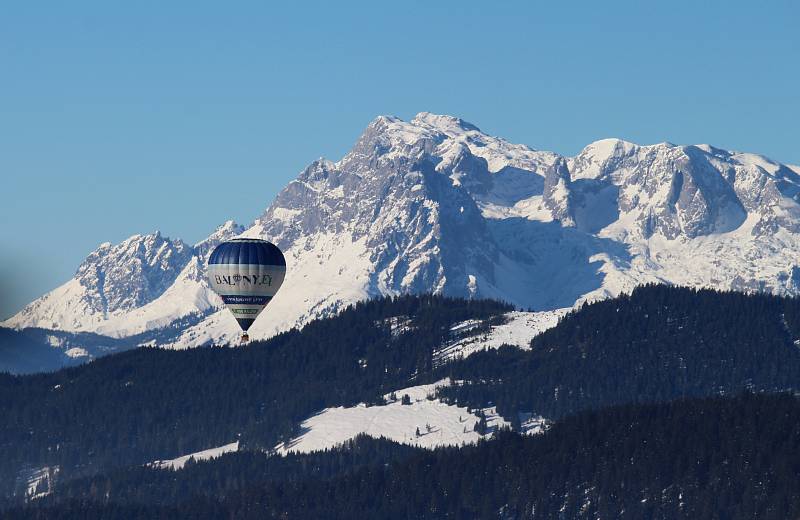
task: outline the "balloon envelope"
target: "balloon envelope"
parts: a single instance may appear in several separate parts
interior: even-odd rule
[[[279,248],[268,241],[256,239],[235,239],[219,244],[210,255],[207,270],[209,283],[212,289],[221,297],[224,304],[233,314],[243,331],[247,331],[275,294],[282,284],[285,276],[286,268],[285,258]]]

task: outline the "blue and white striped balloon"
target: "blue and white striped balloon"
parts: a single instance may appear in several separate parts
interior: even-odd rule
[[[224,304],[232,313],[246,336],[246,332],[273,297],[283,283],[286,271],[286,264],[284,256],[278,247],[265,240],[241,238],[223,242],[216,247],[209,257],[207,273],[210,286],[221,297]]]

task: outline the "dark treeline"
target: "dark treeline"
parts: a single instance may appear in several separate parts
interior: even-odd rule
[[[186,501],[189,495],[200,495],[215,499],[248,489],[255,483],[280,482],[309,479],[327,479],[366,467],[378,467],[404,460],[422,450],[383,439],[376,439],[363,435],[332,449],[308,454],[289,454],[285,456],[271,456],[261,452],[247,451],[230,453],[211,461],[188,461],[181,470],[161,469],[148,466],[137,466],[117,469],[100,475],[64,482],[54,494],[37,500],[36,505],[40,507],[70,499],[76,499],[127,504],[172,505]]]
[[[800,402],[792,395],[746,394],[730,398],[688,399],[653,405],[630,405],[576,415],[560,420],[544,436],[526,437],[502,432],[493,440],[466,448],[414,452],[398,461],[354,468],[341,475],[298,478],[298,472],[283,481],[270,480],[214,498],[188,495],[199,492],[197,472],[205,473],[213,489],[225,487],[213,481],[230,477],[230,471],[216,469],[236,460],[229,456],[192,467],[193,476],[184,480],[182,472],[175,473],[175,487],[186,481],[186,500],[157,506],[150,502],[156,491],[152,472],[140,472],[140,482],[129,476],[119,502],[114,493],[98,502],[103,490],[71,489],[73,494],[55,495],[48,502],[6,512],[13,518],[316,518],[535,518],[774,519],[797,518],[800,513]],[[140,503],[127,501],[138,490],[143,490]]]
[[[446,367],[447,374],[467,384],[441,389],[440,394],[460,403],[476,406],[493,401],[503,416],[513,419],[521,412],[529,412],[555,419],[583,410],[634,402],[666,401],[682,397],[738,393],[745,389],[756,391],[779,391],[800,388],[800,348],[794,342],[800,338],[800,301],[761,294],[752,295],[662,286],[644,286],[627,295],[587,305],[564,318],[558,325],[533,339],[530,352],[510,347],[479,353]]]
[[[10,367],[14,367],[19,373],[30,373],[40,371],[51,371],[65,365],[66,355],[61,351],[55,349],[45,341],[34,339],[30,334],[6,328],[0,328],[0,373]]]
[[[239,440],[243,447],[269,449],[297,432],[299,422],[324,407],[378,401],[381,395],[408,382],[415,373],[421,382],[431,374],[432,350],[442,342],[453,323],[471,318],[487,318],[510,310],[508,305],[491,301],[473,301],[432,296],[407,296],[360,303],[327,320],[319,320],[266,341],[239,348],[204,348],[180,351],[145,348],[104,357],[89,364],[52,373],[26,376],[0,375],[0,495],[22,491],[21,468],[59,465],[61,479],[94,473],[100,470],[170,458]],[[392,334],[390,316],[410,317],[414,325],[402,334]]]
[[[497,302],[419,296],[382,299],[358,304],[336,316],[243,348],[206,348],[183,351],[139,349],[98,359],[94,363],[49,374],[0,377],[0,496],[24,493],[26,470],[59,466],[56,489],[75,479],[190,453],[239,440],[244,450],[267,450],[299,433],[300,422],[325,407],[382,402],[381,395],[409,385],[428,383],[446,376],[466,383],[439,391],[444,397],[475,408],[496,404],[500,414],[515,423],[519,412],[530,412],[557,420],[581,411],[623,404],[668,401],[679,398],[738,394],[742,391],[769,392],[800,389],[800,301],[793,299],[658,286],[639,288],[630,295],[585,306],[534,340],[530,352],[508,347],[435,368],[433,352],[452,339],[451,325],[469,319],[484,320],[484,328],[511,307]]]

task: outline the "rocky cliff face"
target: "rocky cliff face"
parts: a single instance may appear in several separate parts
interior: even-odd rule
[[[192,256],[192,248],[179,240],[169,240],[157,232],[150,235],[136,235],[117,245],[106,243],[90,254],[83,263],[79,266],[75,277],[86,290],[83,300],[88,308],[95,312],[111,313],[128,310],[144,305],[161,295],[174,281],[177,276]]]
[[[640,146],[618,140],[604,140],[591,144],[570,161],[571,178],[594,181],[596,187],[614,186],[618,192],[617,207],[619,213],[633,215],[639,237],[646,238],[659,234],[668,239],[691,238],[734,231],[740,228],[750,216],[755,224],[750,231],[756,236],[772,234],[782,228],[792,232],[798,231],[797,197],[800,178],[797,171],[756,155],[723,151],[707,145],[677,146],[667,143],[648,146]]]
[[[206,257],[217,242],[238,235],[266,238],[278,244],[286,254],[288,270],[284,287],[252,330],[254,336],[264,336],[330,313],[354,301],[376,295],[429,291],[461,296],[501,298],[524,308],[551,309],[618,293],[646,281],[797,294],[800,268],[794,267],[800,248],[800,169],[776,163],[760,156],[720,150],[707,145],[678,146],[667,143],[643,146],[614,139],[596,141],[572,158],[519,145],[482,133],[476,126],[453,117],[422,113],[408,122],[384,115],[371,122],[347,155],[337,162],[315,160],[281,192],[263,214],[246,230],[229,221],[194,247],[156,235],[136,236],[114,247],[106,243],[88,257],[72,281],[29,305],[5,325],[95,331],[122,336],[152,330],[191,316],[193,324],[165,342],[180,347],[227,340],[236,336],[236,324],[219,307],[203,278]]]
[[[210,251],[221,241],[241,233],[245,229],[230,220],[221,226],[210,236],[193,247],[180,240],[174,240],[164,237],[158,232],[146,235],[135,235],[117,245],[103,243],[86,258],[70,281],[31,303],[5,324],[16,328],[35,327],[66,331],[91,331],[118,337],[136,334],[167,325],[190,314],[202,314],[218,304],[205,281],[205,262]]]

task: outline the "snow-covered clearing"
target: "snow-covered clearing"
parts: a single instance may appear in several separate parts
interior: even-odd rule
[[[520,432],[524,435],[534,435],[544,433],[552,423],[545,418],[531,413],[519,413],[520,425]]]
[[[74,347],[65,351],[66,355],[71,358],[87,357],[90,355],[86,349],[79,347]]]
[[[382,437],[401,443],[430,449],[442,446],[452,446],[474,443],[483,437],[474,430],[480,418],[465,408],[447,404],[433,397],[436,389],[450,384],[450,379],[444,379],[436,383],[400,389],[384,397],[390,401],[393,393],[396,400],[380,406],[368,406],[362,403],[353,407],[328,408],[302,422],[303,433],[289,442],[276,446],[276,452],[283,455],[292,452],[304,453],[332,448],[361,434],[377,438]],[[510,424],[497,414],[494,408],[483,409],[486,418],[489,433]],[[409,397],[411,404],[402,405],[404,395]]]
[[[197,461],[214,459],[226,453],[235,452],[239,450],[239,442],[238,441],[221,446],[200,451],[168,460],[160,460],[150,463],[149,466],[162,469],[171,469],[175,470],[182,469],[191,458]]]
[[[29,500],[34,500],[49,495],[53,489],[53,478],[58,474],[60,470],[59,466],[45,466],[43,467],[34,469],[30,471],[23,477],[26,482],[26,488],[25,497]]]
[[[528,349],[531,341],[534,337],[558,324],[559,319],[572,309],[566,308],[549,311],[535,312],[511,312],[506,314],[507,322],[501,325],[494,326],[487,332],[470,335],[469,330],[478,326],[481,322],[474,320],[469,320],[458,324],[451,328],[451,333],[458,338],[434,352],[434,363],[441,364],[460,358],[465,358],[477,352],[489,349],[496,349],[503,345],[517,346],[522,349]]]

